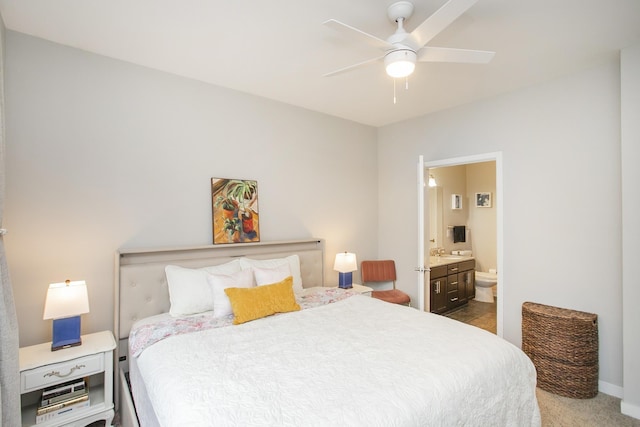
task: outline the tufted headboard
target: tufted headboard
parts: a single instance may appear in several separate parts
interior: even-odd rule
[[[323,242],[318,239],[307,240],[268,242],[175,248],[121,250],[116,253],[115,262],[115,295],[114,332],[118,338],[119,348],[119,357],[125,356],[127,351],[126,345],[131,326],[139,319],[169,311],[170,305],[168,287],[164,270],[166,265],[177,265],[189,268],[196,268],[217,265],[242,256],[258,259],[282,258],[296,253],[299,257],[303,287],[323,286],[324,282],[323,268],[324,264],[324,255]]]

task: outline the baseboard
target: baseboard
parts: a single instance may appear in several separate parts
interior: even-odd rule
[[[605,382],[600,380],[598,383],[598,388],[599,392],[622,399],[624,391],[622,387]]]
[[[616,397],[622,399],[621,404],[621,413],[640,420],[640,406],[624,402],[624,390],[622,387],[611,384],[603,381],[599,381],[599,392]]]
[[[621,403],[621,413],[637,419],[640,419],[640,406],[627,403],[626,404],[623,400]]]

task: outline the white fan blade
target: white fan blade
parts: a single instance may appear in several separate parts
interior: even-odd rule
[[[484,64],[490,62],[494,56],[496,52],[488,51],[435,47],[425,47],[419,50],[417,60],[423,62],[443,62],[466,63],[471,63]]]
[[[357,68],[372,64],[383,59],[385,55],[383,55],[378,57],[367,60],[356,64],[339,69],[329,73],[323,75],[323,77],[328,77],[332,76],[353,70]]]
[[[416,28],[411,33],[412,38],[417,42],[416,48],[423,47],[438,34],[448,26],[479,0],[450,0],[439,9]]]
[[[392,44],[375,36],[362,31],[356,28],[343,23],[334,19],[329,19],[322,24],[325,25],[336,30],[346,33],[346,34],[355,35],[362,40],[371,45],[377,48],[385,50],[393,48]]]

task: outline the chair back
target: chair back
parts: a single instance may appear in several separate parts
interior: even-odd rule
[[[392,282],[395,290],[396,275],[395,262],[392,260],[367,260],[361,262],[361,277],[363,285],[368,282]]]

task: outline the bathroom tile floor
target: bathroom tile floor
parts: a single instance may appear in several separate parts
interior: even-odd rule
[[[475,300],[471,300],[462,307],[452,312],[444,314],[445,316],[486,330],[495,334],[497,330],[496,315],[496,304],[481,302]]]

